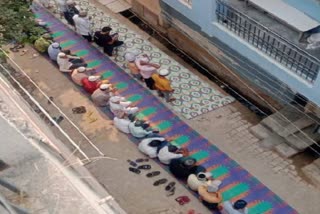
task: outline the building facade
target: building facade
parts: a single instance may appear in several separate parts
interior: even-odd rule
[[[152,8],[157,5],[157,12],[148,17],[144,14],[139,13],[154,25],[158,25],[166,29],[176,28],[220,61],[238,75],[244,80],[250,85],[260,90],[280,103],[285,104],[292,101],[295,95],[301,95],[313,103],[320,105],[320,78],[318,74],[320,70],[320,48],[308,49],[307,37],[318,32],[320,28],[320,2],[316,0],[306,0],[302,3],[298,0],[276,0],[265,5],[266,1],[256,0],[163,0],[154,2]],[[194,50],[185,50],[199,61],[210,66],[210,60],[204,58]],[[154,11],[147,4],[136,0],[147,13]],[[288,13],[281,13],[281,6]],[[179,44],[179,38],[175,38]],[[278,9],[279,14],[275,13]]]

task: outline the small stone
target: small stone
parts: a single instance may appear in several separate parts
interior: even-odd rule
[[[287,167],[291,170],[295,170],[295,166],[294,165],[290,165]]]
[[[272,169],[276,172],[278,172],[283,169],[283,168],[279,166],[276,166]]]
[[[289,169],[287,168],[286,168],[282,170],[285,174],[288,174],[289,173]]]
[[[303,179],[301,177],[297,176],[296,175],[294,179],[295,181],[301,183],[299,182]]]
[[[298,175],[297,171],[293,170],[289,172],[291,173],[289,174],[292,174],[294,176],[298,176]]]

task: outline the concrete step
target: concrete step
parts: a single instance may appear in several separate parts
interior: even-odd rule
[[[276,133],[284,133],[286,129],[284,128],[286,127],[293,122],[294,122],[300,119],[300,118],[304,117],[304,114],[298,110],[291,106],[285,106],[284,108],[277,112],[269,116],[261,121],[261,125],[262,124],[268,128]]]
[[[292,147],[300,151],[302,151],[313,144],[315,143],[312,141],[318,142],[320,139],[320,134],[318,133],[313,133],[314,129],[314,125],[309,127],[302,130],[309,138],[306,137],[303,133],[299,132],[292,134],[285,138],[286,142]],[[312,140],[308,139],[311,138]]]
[[[279,131],[278,134],[283,137],[286,137],[297,132],[314,124],[315,122],[314,120],[310,119],[311,118],[305,116],[297,120],[286,126],[283,130],[284,131]]]
[[[282,143],[274,147],[277,152],[282,156],[286,158],[289,158],[299,153],[299,151],[293,148],[287,144],[286,143]]]
[[[271,133],[268,137],[263,139],[260,143],[260,144],[263,148],[270,149],[274,148],[275,147],[280,144],[285,144],[285,142],[284,138],[280,137],[279,135],[275,133]]]
[[[264,139],[271,135],[272,133],[272,131],[271,131],[267,128],[261,124],[257,124],[257,125],[251,127],[249,130],[254,136],[260,139]]]
[[[320,188],[320,169],[319,165],[320,163],[320,159],[317,159],[317,160],[310,164],[302,168],[302,172],[309,178],[316,187]]]

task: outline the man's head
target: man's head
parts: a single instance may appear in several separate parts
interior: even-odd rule
[[[195,165],[196,164],[196,160],[194,158],[188,157],[184,159],[182,163],[183,166],[189,168]]]
[[[136,58],[136,54],[135,56],[132,52],[129,52],[125,54],[125,59],[129,62],[134,62]]]
[[[210,172],[201,172],[197,174],[197,176],[198,180],[203,181],[207,181],[209,177],[210,178],[212,176]]]
[[[66,5],[70,6],[74,6],[75,4],[76,3],[72,0],[68,0],[67,2],[66,0]]]
[[[146,129],[150,126],[149,123],[145,122],[147,121],[140,120],[136,120],[138,121],[134,121],[136,122],[134,123],[136,127],[140,127],[144,129]]]
[[[77,68],[77,71],[80,73],[82,73],[86,71],[86,68],[84,67],[81,67]]]
[[[169,74],[169,70],[165,69],[162,69],[158,71],[158,73],[160,76],[164,76],[163,77],[168,75]]]
[[[79,17],[86,17],[87,16],[87,12],[86,11],[82,11],[79,13]]]
[[[135,121],[135,115],[134,114],[130,114],[129,113],[128,118],[131,122]]]
[[[90,82],[94,82],[99,80],[100,78],[100,76],[89,76],[88,79]]]
[[[136,120],[138,121],[135,121],[134,125],[137,127],[142,127],[144,123],[144,121],[140,120]]]
[[[100,86],[100,90],[103,91],[109,91],[110,87],[111,89],[111,84],[101,84]]]
[[[148,145],[152,147],[156,147],[160,146],[162,142],[158,140],[155,140],[151,141]]]
[[[177,152],[179,148],[176,146],[172,145],[168,145],[168,151],[172,153],[176,153]]]
[[[59,43],[55,42],[56,43],[52,43],[52,48],[56,49],[60,49],[60,47]]]
[[[147,63],[151,61],[150,60],[149,57],[145,54],[143,54],[140,58],[139,56],[139,60],[143,63]]]
[[[60,58],[65,58],[63,59],[67,58],[67,55],[65,53],[61,52],[58,54],[59,59]]]
[[[103,27],[101,31],[101,32],[105,34],[109,34],[111,32],[112,28],[108,26],[104,27]]]
[[[150,125],[148,123],[144,122],[141,127],[144,129],[146,129],[150,127]]]
[[[247,202],[245,200],[239,199],[241,200],[238,200],[234,203],[233,208],[237,210],[239,210],[243,209],[247,206]]]

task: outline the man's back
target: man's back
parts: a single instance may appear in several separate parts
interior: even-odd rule
[[[110,96],[109,94],[105,92],[98,88],[99,89],[95,90],[91,96],[91,97],[93,101],[97,106],[101,106],[101,107],[109,105],[108,104],[108,103]]]
[[[112,39],[109,35],[105,34],[102,34],[101,31],[96,31],[94,35],[94,40],[97,45],[101,47],[103,47],[107,45],[108,45],[108,44]]]
[[[85,79],[84,77],[81,81],[82,84],[84,89],[86,89],[84,90],[91,94],[98,88],[98,84],[97,82],[93,82],[89,81],[87,77]]]
[[[170,82],[166,77],[160,76],[161,75],[155,73],[155,74],[152,75],[153,80],[155,81],[155,85],[156,89],[163,91],[172,91],[171,84],[170,86]]]
[[[77,33],[81,34],[82,35],[88,35],[90,32],[90,23],[88,19],[86,18],[81,17],[77,14],[73,16],[73,18],[76,28]]]
[[[60,48],[54,48],[52,44],[48,47],[48,54],[51,60],[56,61],[57,61],[57,57],[60,52]]]
[[[89,76],[84,73],[81,73],[76,70],[78,69],[76,69],[72,72],[71,77],[73,81],[73,82],[80,86],[82,86],[82,81],[81,83],[82,79],[83,79],[88,77]]]
[[[183,155],[182,154],[178,154],[171,152],[168,150],[168,146],[163,147],[159,152],[158,155],[159,160],[163,163],[166,164],[170,164],[171,160],[174,159],[183,157]]]

